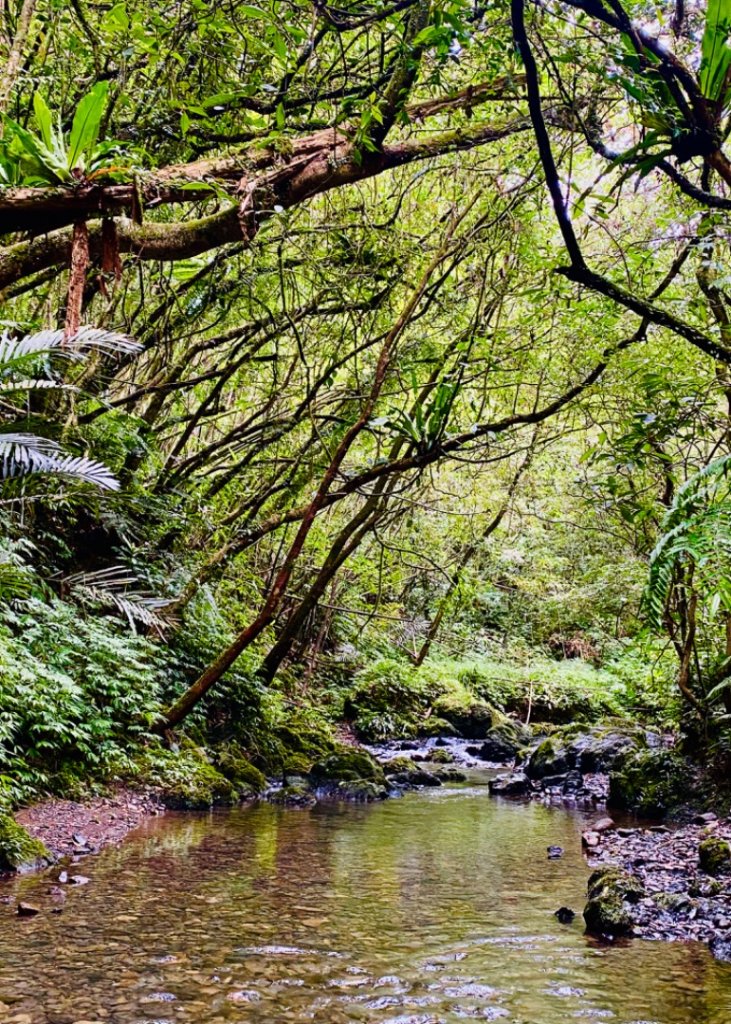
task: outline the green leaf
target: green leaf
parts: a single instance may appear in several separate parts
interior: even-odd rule
[[[68,162],[69,171],[78,166],[84,155],[90,153],[96,145],[99,135],[101,120],[105,106],[109,87],[109,82],[98,82],[87,95],[80,101],[73,120],[69,141]]]
[[[50,149],[54,149],[55,141],[53,130],[52,115],[48,106],[39,92],[35,92],[33,99],[33,106],[37,124],[44,144]]]
[[[20,166],[25,177],[36,178],[43,183],[67,182],[70,177],[68,167],[55,153],[46,146],[41,138],[28,131],[5,114],[3,120],[10,137],[3,141],[6,158]]]
[[[706,22],[701,47],[701,60],[699,76],[701,90],[704,96],[713,101],[724,100],[724,89],[727,75],[731,62],[731,49],[728,44],[728,39],[731,28],[731,0],[709,0],[707,9]]]

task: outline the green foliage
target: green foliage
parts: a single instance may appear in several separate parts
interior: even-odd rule
[[[159,712],[161,688],[160,654],[149,641],[131,636],[110,619],[84,618],[70,605],[54,600],[49,604],[34,598],[14,610],[4,609],[0,623],[0,775],[8,776],[14,800],[23,800],[42,791],[62,791],[72,778],[100,777],[130,757],[130,749],[144,737]]]
[[[109,81],[97,82],[80,101],[75,112],[68,137],[64,138],[59,115],[54,116],[39,91],[34,94],[33,105],[38,133],[32,132],[8,116],[3,116],[4,131],[0,143],[0,186],[70,185],[81,179],[119,178],[129,174],[132,168],[119,165],[121,148],[118,142],[98,142],[109,90]]]
[[[15,871],[38,866],[44,862],[50,860],[50,856],[43,843],[33,838],[9,814],[0,812],[0,873]]]
[[[71,339],[66,339],[63,331],[43,331],[15,339],[5,330],[0,338],[0,393],[11,395],[38,390],[64,390],[69,387],[52,375],[51,359],[82,361],[91,351],[114,355],[135,353],[140,347],[120,333],[92,328],[83,328]],[[14,421],[0,413],[0,482],[35,474],[61,475],[108,490],[117,490],[120,484],[104,465],[90,458],[66,453],[58,442],[50,438],[19,431],[23,421]],[[38,376],[38,370],[47,370],[47,376]]]
[[[713,101],[725,102],[728,72],[731,67],[731,49],[728,44],[729,36],[731,32],[731,3],[727,0],[708,0],[705,25],[701,46],[701,62],[699,76],[700,87],[704,96]]]

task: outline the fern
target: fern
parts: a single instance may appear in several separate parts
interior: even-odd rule
[[[731,454],[714,461],[690,478],[678,492],[662,524],[662,533],[650,557],[650,571],[644,595],[644,603],[652,626],[660,627],[676,580],[677,570],[685,566],[693,568],[697,575],[696,587],[710,600],[710,610],[714,615],[720,606],[731,612],[731,492],[729,488],[728,474],[731,467]]]

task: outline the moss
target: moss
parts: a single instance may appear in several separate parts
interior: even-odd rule
[[[587,929],[591,934],[608,936],[628,935],[632,933],[634,921],[629,905],[637,903],[645,894],[643,887],[636,878],[616,867],[604,867],[593,872],[588,881],[588,893],[589,899],[584,910],[584,918]]]
[[[359,741],[366,743],[378,743],[395,738],[409,738],[417,736],[419,732],[419,726],[416,720],[400,715],[387,712],[373,711],[362,711],[352,723],[356,735]]]
[[[346,781],[338,783],[334,795],[342,799],[355,802],[370,802],[385,799],[387,795],[387,791],[385,787],[373,781],[365,780],[355,780],[353,781]]]
[[[0,814],[0,872],[14,872],[34,869],[53,859],[45,847],[39,840],[34,838],[8,814]]]
[[[671,913],[675,914],[687,909],[691,909],[692,904],[687,894],[679,893],[663,892],[653,898],[659,909]]]
[[[561,736],[550,736],[538,745],[530,758],[527,773],[531,778],[542,778],[548,776],[563,774],[573,767],[568,750]]]
[[[385,780],[383,769],[365,750],[351,747],[343,747],[336,752],[314,765],[311,772],[312,778],[318,782],[334,782],[368,780],[382,785]]]
[[[211,764],[203,750],[188,742],[178,751],[157,748],[146,751],[138,763],[134,776],[137,782],[143,781],[157,789],[164,803],[172,809],[202,810],[215,805],[231,805],[238,801],[239,795],[235,785]]]
[[[303,779],[293,779],[285,786],[278,790],[268,794],[267,800],[275,805],[297,807],[310,807],[315,805],[317,801],[308,782]]]
[[[602,897],[591,899],[587,902],[583,914],[587,930],[593,935],[607,936],[630,935],[633,929],[633,919],[627,908],[619,896],[609,894]]]
[[[384,771],[387,775],[390,774],[409,772],[417,770],[417,766],[413,760],[406,756],[401,755],[393,758],[386,762],[382,766]]]
[[[454,725],[443,718],[436,715],[432,715],[424,721],[419,722],[417,729],[417,734],[422,737],[429,738],[441,736],[458,736],[458,731]]]
[[[595,898],[610,892],[616,893],[624,900],[631,903],[635,903],[645,896],[645,891],[640,881],[630,874],[615,866],[609,866],[597,869],[590,875],[587,885],[589,898]]]
[[[731,848],[726,841],[718,837],[708,837],[700,842],[698,849],[700,868],[708,874],[714,875],[729,866],[731,859]]]
[[[263,773],[246,759],[241,750],[234,746],[228,746],[217,751],[217,766],[220,771],[231,783],[241,798],[261,793],[267,788],[267,780]]]
[[[629,755],[621,766],[610,773],[609,790],[609,806],[633,811],[649,817],[660,817],[681,807],[688,799],[691,788],[689,784],[689,764],[674,751],[647,749]]]
[[[500,724],[503,717],[490,705],[484,701],[461,693],[450,693],[438,698],[433,705],[434,713],[449,722],[461,736],[471,739],[484,739],[490,730]]]
[[[427,760],[436,764],[451,764],[454,760],[454,755],[448,750],[444,748],[436,748],[429,753]]]

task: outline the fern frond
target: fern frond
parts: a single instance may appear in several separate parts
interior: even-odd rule
[[[32,584],[30,575],[26,568],[7,562],[0,561],[0,601],[6,601],[26,598],[30,596]]]

